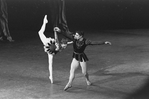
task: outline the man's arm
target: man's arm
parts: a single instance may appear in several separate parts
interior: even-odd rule
[[[86,44],[89,45],[100,45],[107,44],[111,45],[111,42],[107,41],[106,42],[100,41],[96,41],[86,40]]]
[[[68,42],[66,43],[68,44],[72,44],[74,42],[72,41]]]

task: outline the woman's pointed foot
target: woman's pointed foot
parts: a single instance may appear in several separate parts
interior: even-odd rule
[[[50,75],[49,78],[52,84],[53,84],[53,79]]]

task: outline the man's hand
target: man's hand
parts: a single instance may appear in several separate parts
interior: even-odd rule
[[[104,43],[107,44],[111,45],[111,42],[107,41]]]

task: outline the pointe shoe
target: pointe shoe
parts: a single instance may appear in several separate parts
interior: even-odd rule
[[[52,84],[53,84],[53,78],[49,76],[49,78]]]
[[[71,85],[66,85],[64,89],[64,91],[66,91],[73,86]]]

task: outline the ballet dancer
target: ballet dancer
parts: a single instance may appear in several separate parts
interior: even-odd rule
[[[50,76],[49,74],[49,78],[52,84],[53,82],[53,67],[52,69],[53,61],[53,56],[57,54],[59,52],[66,48],[69,43],[67,39],[62,39],[61,42],[59,42],[57,32],[60,32],[60,29],[58,27],[54,27],[54,38],[48,37],[47,38],[44,34],[46,27],[47,22],[48,24],[47,15],[44,16],[44,17],[42,26],[38,33],[41,40],[44,46],[44,50],[48,55],[49,72]]]
[[[64,89],[64,91],[66,91],[70,88],[72,87],[72,83],[75,77],[75,72],[79,65],[81,66],[82,72],[85,77],[87,85],[91,85],[92,84],[89,79],[89,75],[87,71],[87,63],[88,59],[85,53],[84,52],[85,48],[89,45],[95,45],[110,44],[111,46],[111,42],[107,41],[106,42],[100,41],[92,41],[85,38],[84,37],[84,32],[82,31],[76,31],[75,34],[71,34],[67,32],[61,32],[61,34],[62,34],[66,37],[73,41],[73,58],[71,63],[70,72],[69,80]]]

